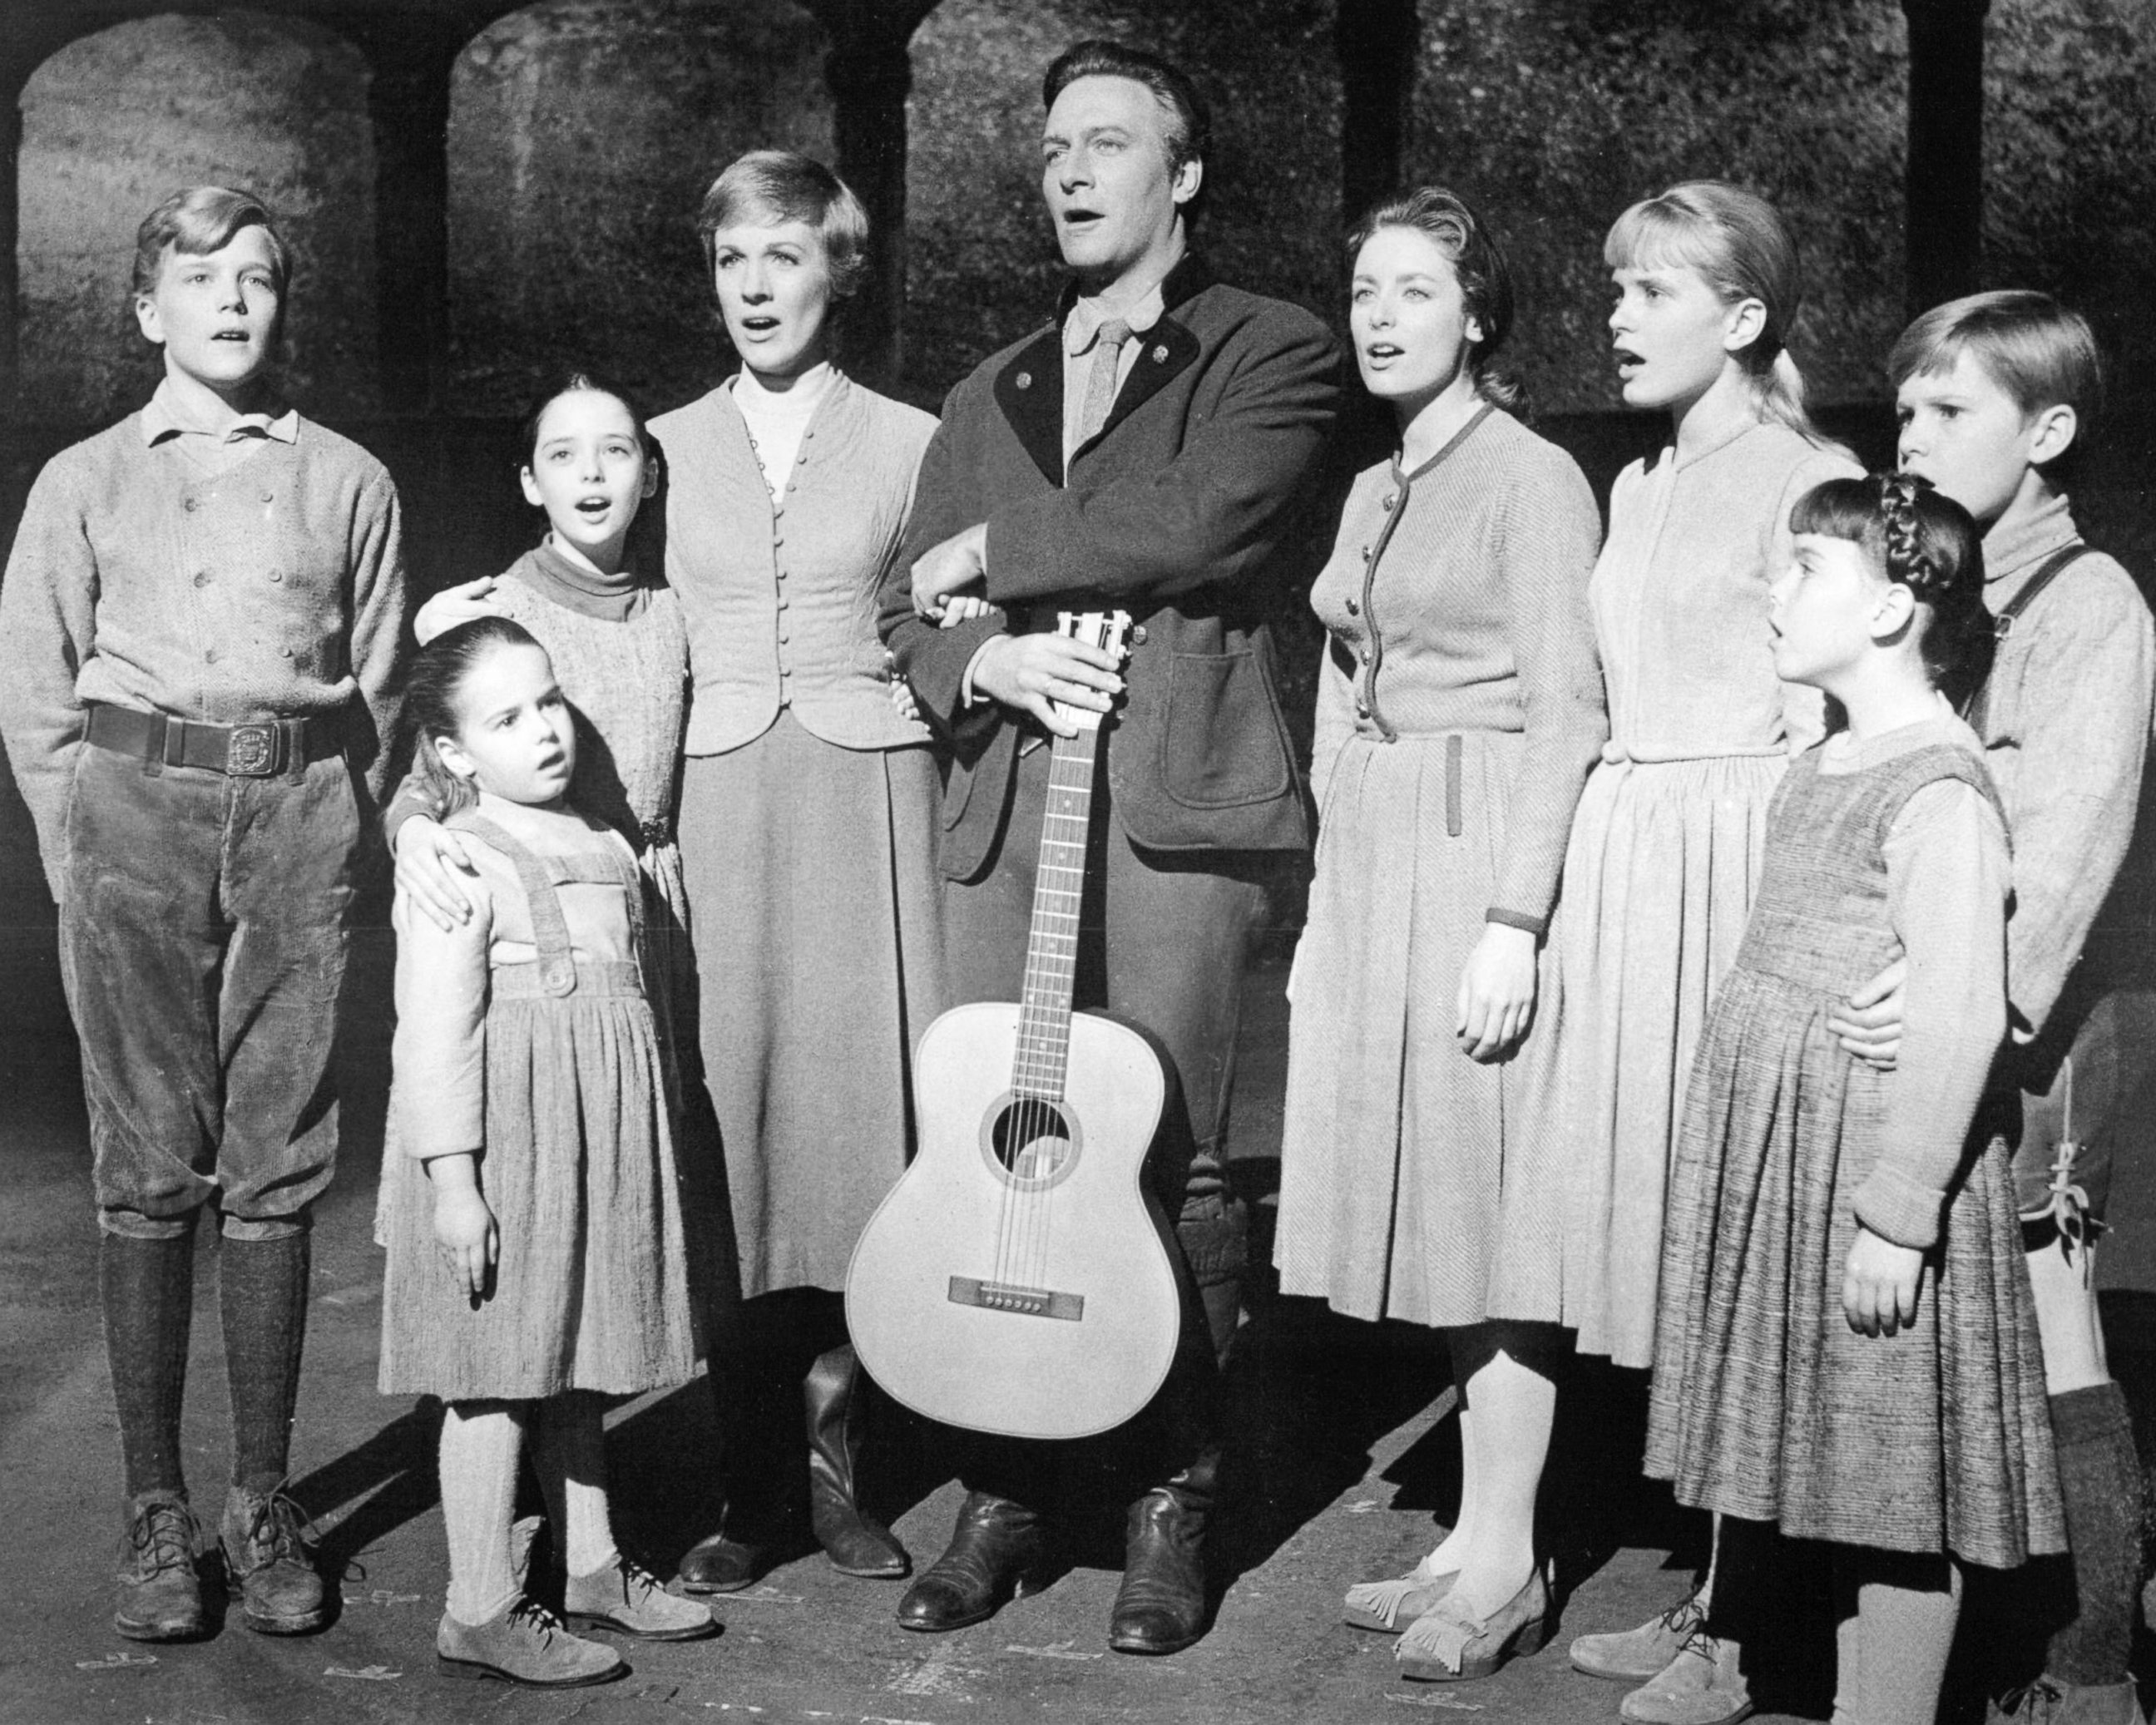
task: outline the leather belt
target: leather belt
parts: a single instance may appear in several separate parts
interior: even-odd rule
[[[239,777],[270,778],[290,770],[295,762],[311,762],[340,754],[342,746],[341,719],[335,716],[285,719],[228,726],[198,721],[100,702],[89,703],[85,741],[122,755],[166,766],[203,768]]]

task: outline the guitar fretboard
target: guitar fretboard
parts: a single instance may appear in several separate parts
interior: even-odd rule
[[[1101,731],[1087,727],[1071,738],[1055,738],[1038,863],[1012,1086],[1019,1096],[1051,1101],[1061,1100],[1065,1086],[1091,801]]]

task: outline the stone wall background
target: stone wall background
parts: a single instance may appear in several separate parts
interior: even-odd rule
[[[1822,403],[1881,402],[1880,357],[1902,320],[1900,197],[1906,48],[1897,0],[1424,0],[1406,172],[1448,182],[1482,203],[1511,240],[1526,301],[1514,356],[1546,410],[1573,414],[1612,409],[1600,238],[1625,203],[1683,177],[1719,172],[1782,203],[1806,247],[1814,289],[1795,344]],[[615,373],[661,407],[703,389],[731,363],[701,278],[692,213],[710,175],[740,150],[768,141],[831,154],[823,31],[796,0],[543,0],[485,30],[457,64],[451,120],[451,364],[449,414],[512,415],[545,373],[578,360]],[[71,45],[38,70],[23,96],[22,250],[25,416],[48,424],[92,424],[126,409],[157,375],[125,300],[132,224],[166,189],[208,177],[254,184],[287,217],[298,256],[286,376],[294,397],[330,418],[361,422],[378,411],[367,67],[355,49],[319,26],[238,12],[125,24]],[[1088,33],[1148,40],[1199,70],[1216,107],[1216,151],[1203,243],[1231,276],[1339,318],[1341,95],[1332,0],[944,0],[913,40],[906,395],[931,403],[979,357],[1035,326],[1052,300],[1057,274],[1035,187],[1039,73],[1060,47]],[[1986,280],[2051,287],[2092,314],[2127,399],[2156,397],[2156,0],[1993,0],[1988,28]]]
[[[774,145],[829,160],[832,123],[821,70],[828,41],[810,13],[784,0],[550,0],[497,22],[466,49],[454,69],[450,130],[451,411],[468,414],[521,414],[547,375],[572,365],[594,367],[633,390],[655,412],[702,393],[733,367],[702,269],[694,219],[703,193],[719,168],[747,149]]]
[[[295,258],[285,331],[286,388],[299,403],[336,418],[362,418],[377,408],[372,143],[366,112],[367,68],[360,51],[325,28],[303,22],[235,13],[215,18],[165,16],[122,24],[69,45],[33,73],[23,95],[19,234],[23,405],[28,417],[71,424],[100,424],[139,405],[162,372],[157,351],[141,338],[127,291],[136,226],[172,191],[196,183],[234,183],[254,190],[280,214]]]

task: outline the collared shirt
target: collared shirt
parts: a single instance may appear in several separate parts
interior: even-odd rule
[[[167,377],[161,382],[138,417],[145,447],[153,449],[164,445],[196,470],[214,477],[228,472],[253,454],[262,442],[270,439],[289,444],[297,442],[299,419],[296,411],[281,404],[270,410],[238,415],[228,424],[214,427],[203,424],[190,413]]]
[[[1118,311],[1098,297],[1075,300],[1064,325],[1063,452],[1066,474],[1070,462],[1083,439],[1083,418],[1096,343],[1102,324],[1120,315],[1132,332],[1117,357],[1116,384],[1118,393],[1128,377],[1142,345],[1138,337],[1152,328],[1165,311],[1161,283],[1157,283],[1126,311]]]

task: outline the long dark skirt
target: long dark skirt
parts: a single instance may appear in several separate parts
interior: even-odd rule
[[[701,1050],[722,1142],[742,1296],[794,1286],[841,1289],[851,1250],[870,1215],[904,1168],[908,1153],[910,1051],[943,1003],[935,832],[939,780],[926,747],[859,752],[823,742],[783,711],[772,730],[740,750],[686,761],[680,806],[680,845],[698,977]]]

